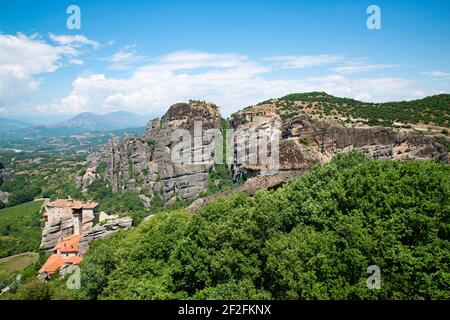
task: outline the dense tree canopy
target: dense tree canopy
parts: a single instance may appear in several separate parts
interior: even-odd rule
[[[94,244],[82,264],[82,286],[77,296],[82,299],[173,299],[177,298],[212,299],[419,299],[450,298],[450,223],[450,166],[432,161],[409,161],[405,162],[368,160],[358,153],[337,156],[330,164],[317,167],[297,180],[275,191],[260,191],[254,197],[238,194],[218,199],[208,204],[192,215],[182,209],[159,213],[130,232],[123,232]],[[381,290],[366,288],[368,265],[378,265],[381,270]]]

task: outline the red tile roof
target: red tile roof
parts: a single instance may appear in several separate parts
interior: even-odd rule
[[[61,257],[63,256],[56,254],[52,254],[48,259],[44,265],[43,265],[39,271],[39,273],[45,272],[49,274],[53,274],[60,268],[66,264],[79,264],[83,259],[83,257],[81,256]]]
[[[60,253],[65,253],[70,252],[78,253],[78,244],[80,239],[80,235],[72,235],[67,237],[62,238],[53,249],[53,253],[39,271],[39,273],[45,272],[51,275],[57,270],[66,264],[77,264],[81,262],[83,258],[82,256],[77,256],[63,257]],[[56,252],[59,250],[60,254]]]
[[[59,241],[55,247],[54,246],[53,252],[55,252],[58,250],[61,252],[78,252],[78,244],[81,237],[78,235],[73,235],[66,237],[62,238],[60,242]]]

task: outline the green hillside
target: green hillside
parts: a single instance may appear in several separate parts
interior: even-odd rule
[[[0,259],[0,278],[3,277],[3,278],[7,277],[16,272],[20,272],[30,265],[34,263],[38,260],[39,254],[37,253],[22,253],[24,254],[16,255],[11,257]]]
[[[40,242],[42,230],[40,224],[41,215],[40,214],[40,209],[44,201],[35,201],[3,209],[0,209],[0,258],[9,256],[20,253],[31,251],[38,251]]]
[[[367,160],[361,153],[337,155],[331,163],[317,167],[297,180],[273,191],[260,191],[253,197],[241,194],[220,198],[208,204],[192,215],[183,210],[162,212],[128,232],[121,232],[108,239],[94,242],[82,264],[82,285],[77,294],[79,299],[175,299],[182,298],[205,299],[449,299],[450,240],[450,165],[430,161],[413,161],[405,162]],[[367,267],[376,264],[381,270],[381,290],[368,290],[367,285]]]
[[[432,124],[445,127],[450,127],[450,94],[443,94],[432,96],[417,100],[381,103],[367,103],[353,99],[336,97],[323,92],[311,92],[309,93],[298,93],[292,94],[276,99],[262,102],[261,104],[274,103],[280,113],[287,115],[295,115],[307,108],[309,113],[327,116],[363,118],[367,119],[369,124],[391,126],[395,122],[415,124],[421,123],[426,124]],[[295,102],[302,102],[303,106],[297,106]]]

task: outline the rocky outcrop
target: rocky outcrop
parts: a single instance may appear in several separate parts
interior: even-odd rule
[[[0,162],[0,186],[2,185],[5,180],[9,180],[11,178],[10,173],[6,171],[4,166],[3,163]],[[0,201],[4,203],[8,202],[8,201],[10,194],[11,193],[5,192],[0,192]]]
[[[328,160],[335,154],[339,152],[355,149],[362,150],[368,157],[377,159],[381,158],[400,159],[398,160],[416,159],[418,160],[435,158],[441,161],[448,162],[448,154],[445,147],[437,143],[430,138],[425,136],[419,135],[411,131],[401,131],[390,128],[380,127],[346,127],[331,123],[297,121],[295,118],[284,126],[283,131],[284,139],[293,140],[301,144],[306,145],[310,142],[309,146],[316,152],[320,153],[319,158],[320,162]]]
[[[230,120],[230,124],[235,124],[234,130],[259,130],[264,129],[279,130],[281,137],[279,141],[278,171],[301,170],[307,169],[315,164],[328,162],[336,153],[359,149],[369,157],[376,159],[394,159],[403,160],[414,159],[418,160],[427,159],[437,159],[445,162],[449,162],[447,149],[429,137],[419,135],[411,131],[401,131],[393,128],[363,126],[359,127],[346,127],[336,122],[328,122],[311,119],[307,114],[291,117],[281,121],[277,114],[265,117],[258,117],[256,121],[242,121],[248,118],[247,113],[251,112],[247,110],[237,114]],[[245,163],[233,167],[234,176],[242,175],[247,178],[261,174],[266,167],[259,163],[253,164]],[[251,155],[251,149],[246,151]]]
[[[244,184],[236,188],[197,199],[188,207],[188,211],[194,212],[209,202],[220,197],[239,192],[243,192],[249,195],[254,195],[259,189],[274,189],[300,175],[315,164],[328,162],[337,153],[350,151],[354,149],[360,150],[370,158],[379,159],[415,160],[430,159],[437,159],[444,162],[449,162],[447,149],[430,138],[410,131],[403,131],[382,127],[346,127],[337,123],[319,121],[311,119],[306,115],[298,116],[281,121],[280,117],[270,109],[265,113],[262,105],[258,107],[257,112],[250,109],[238,113],[231,117],[230,122],[236,132],[248,139],[251,134],[260,130],[271,136],[273,132],[279,131],[278,170],[270,175],[265,175],[267,166],[259,161],[253,162],[248,161],[241,163],[235,162],[232,166],[234,177],[243,176],[246,180]],[[247,153],[247,159],[258,157],[255,148],[250,148],[248,143],[236,147],[237,153]]]
[[[149,120],[146,131],[140,139],[135,134],[123,140],[116,138],[111,139],[105,148],[104,161],[106,165],[105,179],[110,183],[113,193],[125,190],[140,193],[144,203],[147,207],[155,195],[161,196],[166,201],[172,198],[190,199],[195,197],[207,187],[208,173],[213,164],[207,161],[197,161],[199,154],[201,159],[203,154],[210,153],[214,144],[214,137],[202,136],[204,130],[213,129],[220,130],[220,112],[216,105],[209,103],[197,101],[191,101],[187,103],[179,103],[171,106],[165,115],[160,119]],[[176,150],[180,146],[180,142],[187,143],[189,150],[181,157],[177,157]],[[192,139],[187,141],[183,135],[187,132]],[[199,137],[194,135],[200,133]]]
[[[321,152],[325,152],[334,153],[342,150],[356,148],[361,150],[368,156],[375,159],[382,158],[387,158],[404,160],[411,159],[421,160],[434,158],[447,163],[449,159],[447,149],[443,146],[437,143],[428,137],[416,134],[412,132],[400,132],[389,128],[379,127],[357,128],[331,127],[328,131],[315,137],[315,142],[320,146]]]
[[[12,173],[5,168],[3,164],[3,163],[0,162],[0,184],[1,186],[4,181],[11,180],[12,178]]]
[[[106,237],[114,233],[120,229],[124,229],[126,230],[132,227],[133,218],[127,217],[120,217],[105,214],[104,212],[99,213],[100,217],[97,220],[95,216],[97,214],[92,211],[84,211],[82,220],[83,222],[82,230],[82,236],[80,240],[80,251],[83,255],[87,250],[90,242],[93,240]],[[63,214],[46,222],[43,230],[40,248],[44,250],[52,250],[62,237],[66,237],[74,234],[74,219],[72,214]],[[96,223],[99,219],[101,223]]]
[[[9,199],[10,195],[10,193],[6,192],[0,192],[0,201],[4,203],[7,203]]]
[[[208,203],[212,201],[221,197],[241,192],[243,192],[252,197],[258,190],[267,189],[271,190],[276,189],[285,183],[290,181],[295,178],[301,175],[304,171],[297,170],[293,170],[289,171],[280,172],[276,174],[272,175],[262,175],[254,177],[249,179],[243,184],[233,189],[213,194],[203,198],[199,198],[194,201],[188,206],[187,210],[192,213],[196,211]]]
[[[295,104],[288,105],[292,108],[300,108],[289,113],[281,112],[272,102],[247,108],[234,114],[228,121],[233,131],[227,149],[232,149],[229,155],[233,178],[246,180],[263,175],[279,175],[285,172],[302,172],[317,164],[325,163],[338,153],[358,149],[365,153],[368,157],[379,159],[385,158],[402,160],[413,159],[430,159],[435,158],[445,162],[449,161],[448,153],[445,147],[437,143],[430,138],[408,130],[379,127],[371,127],[361,123],[348,126],[339,120],[324,120],[319,117],[312,117],[307,110]],[[213,129],[217,131],[221,128],[219,108],[214,104],[197,101],[172,105],[161,119],[150,120],[142,137],[132,135],[123,140],[116,138],[110,140],[106,147],[102,160],[106,165],[105,178],[111,186],[113,192],[130,191],[138,193],[146,208],[150,207],[154,196],[161,196],[165,202],[172,202],[176,199],[195,199],[208,186],[208,175],[213,165],[213,161],[194,161],[215,153],[214,146],[217,141],[214,135],[196,134],[196,129],[204,130]],[[189,146],[189,153],[184,153],[179,151],[180,141]],[[265,143],[267,158],[261,157],[259,152]],[[185,141],[179,131],[188,133],[192,140]],[[183,154],[176,162],[173,157],[179,153]]]
[[[105,155],[106,167],[105,178],[110,184],[114,193],[124,190],[135,191],[140,192],[139,186],[143,186],[147,182],[155,181],[157,177],[154,166],[150,164],[153,153],[151,144],[139,138],[134,134],[122,141],[116,137],[110,140],[106,146]]]
[[[61,237],[66,237],[74,234],[74,222],[73,217],[70,213],[50,220],[46,223],[43,230],[41,243],[40,248],[44,250],[49,250],[55,247]],[[89,213],[83,215],[83,233],[93,227],[95,218],[94,214]]]
[[[97,224],[83,232],[83,237],[80,239],[79,246],[80,253],[82,254],[86,253],[89,247],[89,243],[94,240],[107,237],[115,233],[120,229],[127,230],[132,227],[133,218],[127,217],[123,217],[115,219],[108,220],[103,224]]]
[[[0,187],[3,183],[3,173],[2,175],[4,168],[4,167],[3,163],[0,162]]]
[[[100,178],[100,176],[97,172],[97,171],[96,167],[91,167],[87,168],[83,176],[78,176],[76,179],[76,184],[78,188],[82,189],[83,194],[87,194],[89,186],[91,186],[96,180]]]

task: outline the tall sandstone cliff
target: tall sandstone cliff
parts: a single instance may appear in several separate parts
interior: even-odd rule
[[[216,105],[209,103],[197,101],[191,101],[187,103],[179,103],[171,106],[165,115],[160,119],[149,120],[144,136],[140,137],[133,135],[123,140],[116,138],[110,140],[105,149],[104,159],[106,166],[105,178],[111,185],[113,192],[124,190],[140,193],[144,202],[148,204],[154,196],[158,195],[168,202],[171,198],[190,199],[195,197],[206,188],[208,181],[208,174],[213,164],[208,162],[197,164],[176,162],[172,161],[172,154],[178,142],[174,137],[178,129],[182,129],[194,136],[194,125],[201,123],[202,130],[211,129],[220,130],[220,112]],[[204,138],[199,145],[194,145],[193,140],[191,153],[185,157],[193,158],[196,153],[206,150],[214,144],[214,138]]]
[[[449,163],[448,149],[429,138],[410,131],[381,127],[373,127],[361,125],[347,126],[341,122],[312,118],[307,112],[289,117],[281,116],[276,107],[269,105],[257,105],[238,112],[231,116],[228,121],[234,133],[239,132],[245,136],[248,132],[262,130],[269,136],[269,145],[276,133],[279,137],[278,160],[277,174],[291,176],[307,170],[316,164],[328,162],[336,153],[359,149],[369,157],[379,159],[385,158],[402,160],[413,159],[437,159]],[[160,196],[165,202],[176,198],[183,199],[194,199],[207,188],[209,171],[214,167],[212,161],[199,164],[173,162],[171,157],[177,142],[173,136],[177,129],[186,129],[193,137],[195,124],[201,122],[203,130],[210,129],[220,129],[221,123],[219,108],[214,104],[197,101],[174,104],[161,119],[150,120],[142,138],[133,135],[123,140],[116,138],[110,140],[105,149],[103,160],[106,165],[105,179],[110,183],[113,192],[124,190],[139,193],[142,200],[148,205],[153,197]],[[231,168],[234,179],[241,177],[245,180],[267,173],[267,163],[256,162],[232,163]],[[193,149],[184,158],[194,158],[196,154],[203,152],[210,153],[215,142],[213,137],[202,137],[200,145],[192,143]],[[232,142],[236,149],[233,156],[236,161],[236,153],[243,152],[251,156],[258,151],[247,144],[239,145],[236,140]]]
[[[432,138],[420,135],[412,131],[375,126],[346,126],[338,121],[327,121],[312,118],[306,113],[282,119],[271,107],[257,106],[256,110],[251,108],[246,109],[235,114],[229,120],[235,130],[245,131],[250,130],[276,130],[280,133],[279,152],[279,171],[304,170],[315,164],[328,162],[337,153],[350,151],[354,149],[360,150],[370,158],[379,159],[415,160],[436,159],[445,162],[449,162],[448,150],[442,145],[435,142]],[[264,169],[264,165],[244,163],[233,167],[234,176],[256,177]],[[247,150],[249,154],[253,150]]]

